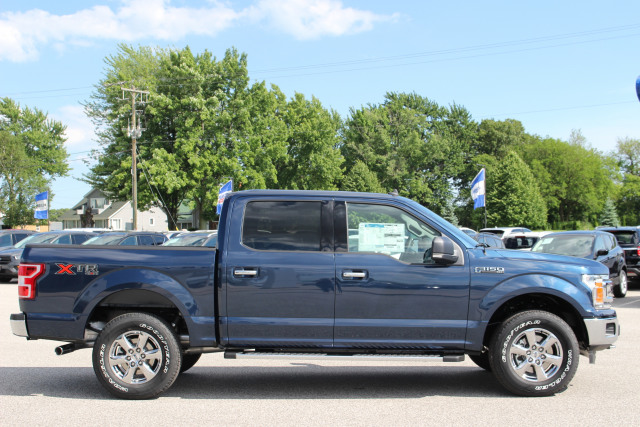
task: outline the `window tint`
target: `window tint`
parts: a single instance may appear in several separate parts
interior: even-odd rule
[[[594,251],[597,255],[598,250],[608,250],[608,246],[605,241],[603,237],[604,236],[598,236],[598,237],[596,240]]]
[[[3,234],[5,235],[0,235],[0,247],[8,246],[12,246],[13,245],[12,238],[10,234]]]
[[[248,247],[260,250],[315,251],[320,251],[321,223],[321,202],[288,202],[284,201],[266,202],[249,202],[245,209],[242,234],[242,243]]]
[[[151,236],[147,235],[140,235],[138,237],[140,245],[149,245],[147,246],[155,245],[155,242]]]
[[[371,252],[385,254],[408,263],[431,263],[430,255],[425,256],[426,251],[431,249],[432,242],[435,237],[441,235],[437,231],[400,209],[391,206],[368,204],[352,204],[347,204],[348,252]]]
[[[153,240],[154,238],[155,245],[162,245],[165,241],[166,239],[162,236],[152,236]]]
[[[70,244],[72,243],[71,239],[71,235],[63,235],[51,243],[58,244]]]
[[[137,241],[136,236],[129,236],[120,242],[119,245],[128,246],[135,246],[137,245]]]
[[[78,235],[73,235],[72,238],[74,244],[81,244],[86,241],[89,237],[88,235],[76,234]]]

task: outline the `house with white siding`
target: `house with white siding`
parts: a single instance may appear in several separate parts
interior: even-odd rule
[[[133,210],[131,201],[111,201],[101,190],[93,189],[77,203],[60,217],[59,221],[63,222],[63,229],[78,228],[98,228],[127,231],[133,229]],[[168,231],[168,223],[166,215],[160,208],[155,207],[145,211],[138,210],[137,217],[137,230],[142,231]]]

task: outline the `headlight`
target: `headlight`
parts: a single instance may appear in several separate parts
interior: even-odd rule
[[[612,285],[608,275],[581,275],[582,282],[588,286],[591,289],[593,306],[597,309],[606,309],[610,308],[610,305],[613,300]]]

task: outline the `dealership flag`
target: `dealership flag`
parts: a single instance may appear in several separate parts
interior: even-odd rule
[[[230,193],[232,192],[233,185],[232,180],[229,180],[226,184],[222,185],[219,191],[218,197],[217,210],[216,209],[217,214],[220,214],[222,210],[222,206],[226,196]]]
[[[34,216],[34,218],[39,219],[48,219],[48,191],[40,193],[35,196],[36,206]]]
[[[471,195],[474,202],[474,209],[485,206],[485,170],[483,167],[474,179],[471,184]]]

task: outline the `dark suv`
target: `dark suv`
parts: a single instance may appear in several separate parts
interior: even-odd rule
[[[33,231],[27,230],[0,230],[0,250],[13,246],[23,239],[34,233]]]
[[[570,256],[589,259],[597,261],[608,267],[610,277],[614,285],[613,290],[616,297],[621,298],[626,296],[628,286],[627,279],[627,269],[624,252],[612,234],[601,229],[595,231],[566,231],[547,234],[534,245],[531,251]]]
[[[640,226],[636,227],[629,226],[627,227],[601,227],[597,229],[608,232],[614,235],[625,253],[625,258],[627,267],[627,271],[630,277],[640,280]]]

